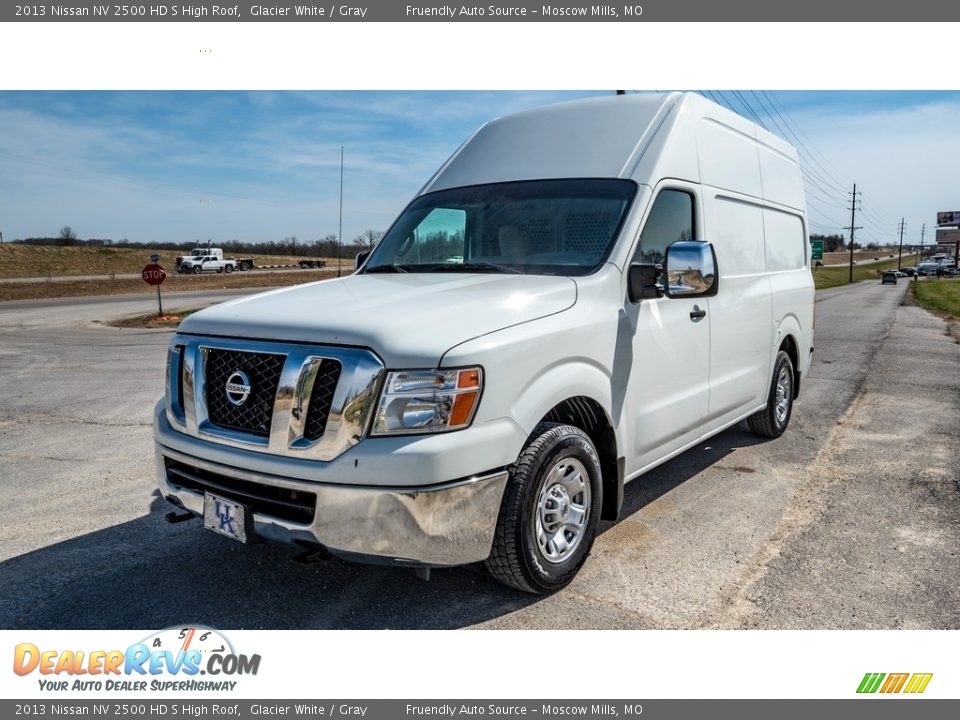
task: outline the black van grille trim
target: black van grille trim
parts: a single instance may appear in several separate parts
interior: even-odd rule
[[[165,458],[165,468],[168,482],[177,487],[203,493],[210,493],[244,505],[252,511],[300,524],[310,524],[313,520],[316,508],[316,494],[309,492],[258,483],[195,467],[169,458]]]

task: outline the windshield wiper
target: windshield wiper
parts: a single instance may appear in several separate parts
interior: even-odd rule
[[[461,263],[455,263],[441,264],[436,266],[431,269],[432,272],[448,272],[471,271],[489,271],[518,274],[524,274],[523,272],[513,267],[487,262],[465,262]]]
[[[406,273],[409,271],[402,266],[394,264],[386,264],[371,267],[364,270],[364,273]]]

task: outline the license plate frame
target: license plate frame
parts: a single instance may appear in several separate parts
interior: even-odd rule
[[[244,544],[248,542],[247,521],[249,517],[249,508],[241,503],[214,494],[204,493],[204,500],[203,524],[206,529]]]

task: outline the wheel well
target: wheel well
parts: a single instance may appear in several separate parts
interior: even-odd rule
[[[780,350],[787,352],[793,364],[794,370],[794,400],[798,397],[800,388],[801,376],[799,368],[799,352],[795,338],[791,335],[787,335],[781,344]]]
[[[562,423],[574,426],[585,432],[594,444],[599,456],[602,474],[603,498],[601,517],[606,520],[616,520],[622,503],[623,491],[624,459],[617,456],[616,435],[606,413],[601,405],[590,398],[578,396],[563,401],[555,406],[544,416],[543,420]]]

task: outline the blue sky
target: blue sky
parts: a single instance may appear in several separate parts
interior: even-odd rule
[[[591,92],[44,92],[0,92],[0,226],[5,238],[52,235],[68,223],[82,236],[142,241],[267,240],[293,235],[306,242],[337,232],[340,146],[345,146],[344,238],[348,241],[367,228],[384,229],[447,156],[483,121],[512,111],[595,94]],[[960,209],[960,183],[956,182],[960,127],[960,92],[797,92],[709,91],[716,98],[748,116],[752,113],[800,147],[808,169],[808,196],[814,231],[836,232],[849,221],[845,192],[855,179],[865,199],[861,238],[892,240],[901,214],[907,217],[907,239],[919,238],[920,223],[933,224],[937,210]]]

